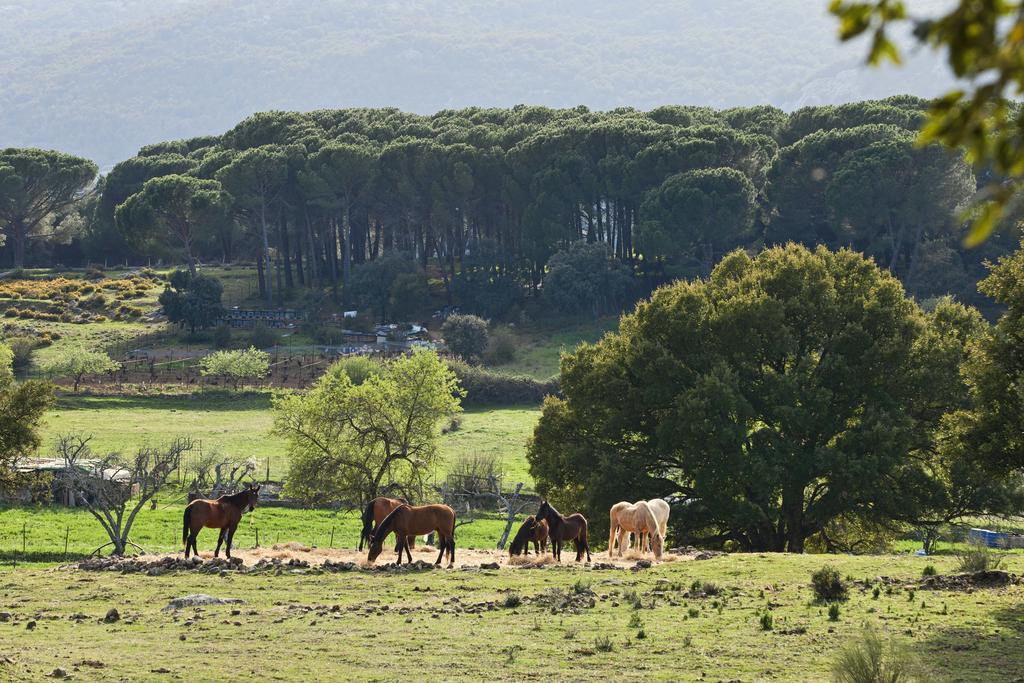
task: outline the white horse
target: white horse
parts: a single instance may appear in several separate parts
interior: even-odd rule
[[[612,556],[616,540],[618,540],[620,527],[618,519],[620,513],[624,510],[632,507],[631,503],[623,501],[612,506],[609,513],[610,519],[609,527],[610,531],[608,546],[608,556]],[[620,547],[620,556],[621,554],[621,545]]]
[[[622,556],[624,547],[629,547],[628,534],[632,533],[636,535],[638,542],[638,547],[642,553],[649,544],[654,552],[655,558],[660,560],[663,549],[663,537],[658,522],[649,505],[646,501],[641,501],[621,508],[619,503],[612,509],[617,509],[615,517],[618,534],[618,556]]]
[[[667,525],[670,513],[670,506],[666,501],[660,498],[656,498],[648,501],[647,502],[658,523],[658,525],[663,541],[667,536]]]

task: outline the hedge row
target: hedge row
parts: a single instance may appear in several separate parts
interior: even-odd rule
[[[450,360],[449,365],[466,391],[466,397],[462,400],[465,407],[534,404],[539,405],[547,395],[558,395],[560,391],[558,379],[540,380],[527,376],[495,372],[479,366],[472,366],[461,361]]]

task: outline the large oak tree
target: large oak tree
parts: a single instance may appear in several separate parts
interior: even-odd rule
[[[600,519],[616,500],[671,496],[685,502],[676,506],[676,523],[693,537],[733,541],[748,549],[801,552],[806,539],[842,514],[884,519],[905,515],[914,504],[906,483],[928,479],[926,447],[945,409],[950,374],[930,372],[929,322],[894,277],[856,253],[790,245],[767,250],[754,259],[739,250],[724,258],[706,281],[682,282],[661,289],[622,320],[619,331],[562,359],[562,399],[548,398],[529,451],[531,471],[546,494],[580,504]]]

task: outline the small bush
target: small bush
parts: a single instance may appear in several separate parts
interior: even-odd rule
[[[992,552],[990,548],[982,544],[972,542],[966,550],[957,553],[957,568],[960,573],[973,573],[998,569],[1002,562],[1002,556]]]
[[[709,581],[705,581],[701,587],[701,591],[704,596],[710,597],[719,595],[722,591],[722,588],[713,582]]]
[[[486,349],[484,353],[484,361],[489,365],[501,365],[510,363],[515,360],[518,343],[516,337],[508,327],[496,327],[490,333]]]
[[[274,346],[278,343],[279,337],[279,332],[261,324],[254,327],[250,333],[249,338],[250,344],[258,349],[262,349]]]
[[[20,372],[25,370],[30,366],[32,353],[37,348],[37,341],[31,337],[19,336],[7,339],[4,343],[11,349],[13,357],[12,364],[15,372]]]
[[[773,615],[769,612],[766,611],[761,615],[760,620],[760,626],[763,631],[771,631],[773,628]]]
[[[922,576],[928,577],[929,576],[935,576],[937,573],[935,566],[930,563],[923,568],[922,572]]]
[[[522,605],[522,598],[516,593],[508,593],[503,602],[503,607],[511,609],[516,608]]]
[[[213,331],[212,342],[215,348],[222,349],[228,348],[231,344],[232,338],[232,328],[228,325],[218,325]]]
[[[846,600],[848,596],[848,589],[837,570],[828,564],[813,573],[811,577],[811,582],[817,602],[830,602]]]
[[[332,367],[332,371],[342,372],[347,375],[352,384],[356,385],[360,385],[370,376],[378,373],[381,368],[381,364],[365,356],[356,355],[343,358],[335,363]]]
[[[469,315],[453,315],[448,318],[442,326],[441,330],[448,348],[452,353],[469,362],[477,362],[483,355],[487,349],[489,336],[486,320],[477,316]]]
[[[587,580],[579,579],[572,585],[572,592],[575,594],[588,594],[592,592],[591,587],[591,583]]]
[[[614,649],[614,645],[611,639],[607,636],[601,636],[596,639],[594,649],[599,652],[612,652]]]
[[[903,683],[910,680],[910,671],[904,655],[893,646],[886,647],[874,629],[869,627],[864,630],[860,638],[851,642],[841,650],[833,666],[833,679],[838,683]]]
[[[627,627],[638,629],[643,627],[643,623],[641,618],[639,612],[633,612],[629,623]]]
[[[828,617],[830,621],[838,621],[840,614],[840,607],[838,603],[832,603],[829,605],[828,612]]]
[[[688,610],[688,616],[691,618],[695,618],[699,617],[700,613],[699,609],[698,609],[694,607],[690,607]]]
[[[876,600],[879,598],[880,594],[880,588],[877,586],[875,586],[872,591],[872,598]]]

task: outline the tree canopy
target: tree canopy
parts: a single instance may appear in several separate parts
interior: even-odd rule
[[[26,241],[34,237],[45,238],[52,235],[54,223],[61,221],[60,213],[70,207],[96,178],[98,168],[92,161],[60,152],[48,150],[8,148],[0,151],[0,228],[11,244],[13,265],[17,268],[25,266]]]
[[[934,101],[921,134],[922,142],[939,142],[955,149],[964,148],[977,169],[994,171],[977,208],[976,219],[966,241],[974,246],[988,238],[1003,217],[1019,215],[1021,190],[1024,184],[1024,112],[1017,99],[1024,90],[1024,4],[1019,2],[962,0],[943,4],[938,14],[913,16],[904,0],[831,0],[830,9],[840,20],[840,36],[845,41],[868,33],[872,39],[867,61],[876,64],[887,60],[899,64],[902,60],[901,50],[889,36],[893,24],[911,22],[915,36],[919,42],[943,53],[951,72],[959,81],[957,86]]]
[[[932,330],[946,315],[925,316],[892,276],[854,252],[788,245],[767,250],[753,259],[739,250],[721,261],[707,280],[682,282],[660,289],[621,322],[619,331],[594,345],[583,345],[562,360],[562,398],[548,398],[529,450],[531,471],[546,494],[580,504],[595,514],[618,500],[664,496],[683,497],[676,520],[690,537],[734,541],[746,549],[803,551],[805,540],[842,514],[862,515],[870,519],[906,519],[918,512],[926,494],[914,498],[914,486],[924,489],[929,478],[930,443],[944,413],[955,405],[959,377],[955,360],[978,329],[958,335]],[[936,344],[950,343],[950,362],[937,364]]]
[[[439,427],[442,420],[460,411],[462,392],[453,373],[433,351],[420,351],[384,362],[379,371],[366,374],[360,384],[354,384],[344,362],[333,365],[307,394],[281,394],[274,399],[275,432],[287,439],[290,462],[287,486],[291,494],[310,503],[339,503],[356,506],[382,494],[402,495],[411,500],[423,500],[426,481],[438,460]]]

